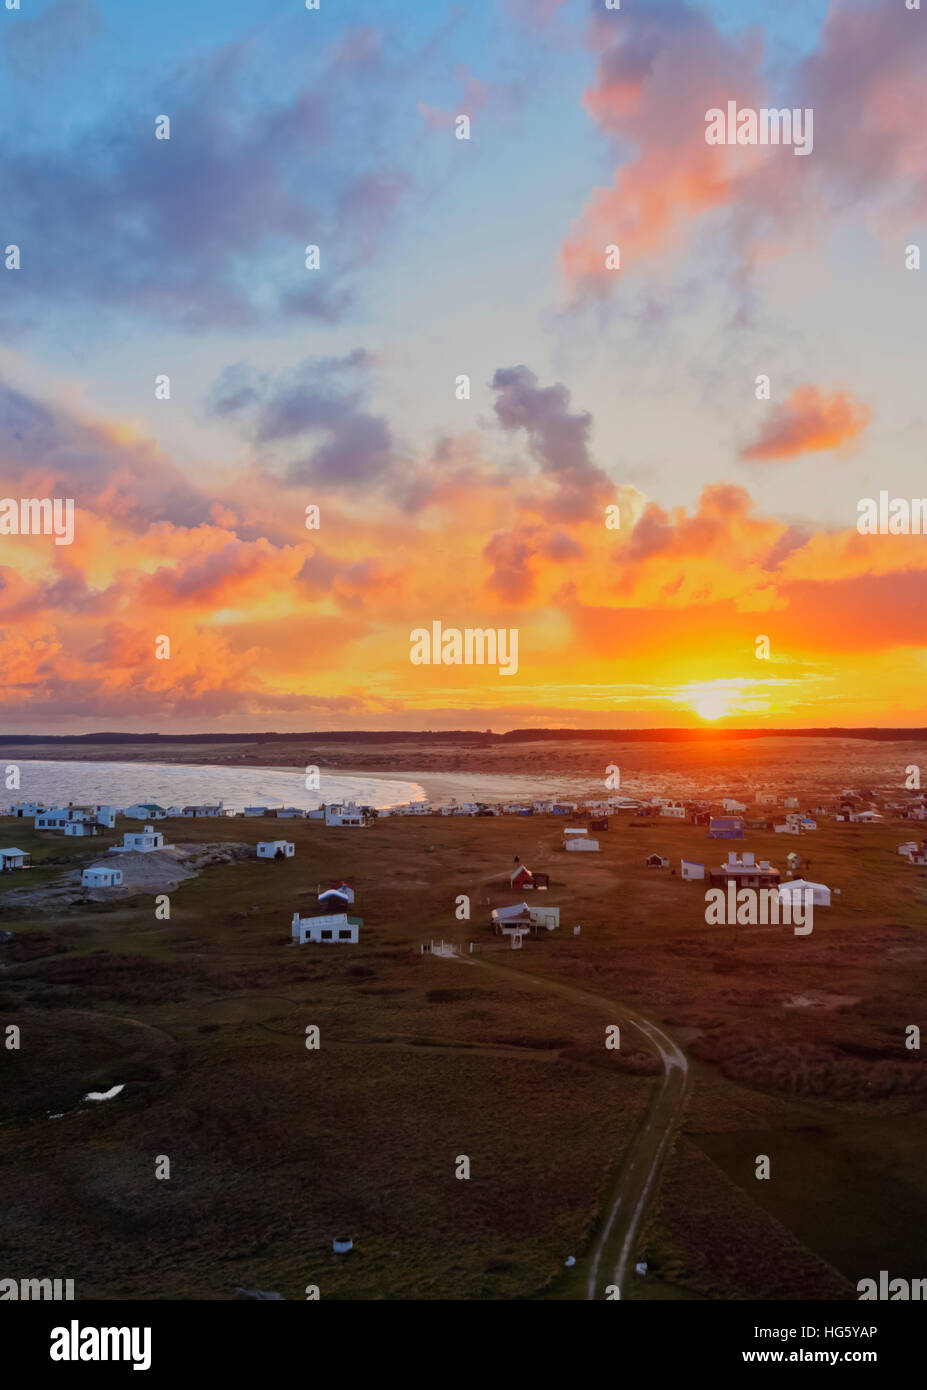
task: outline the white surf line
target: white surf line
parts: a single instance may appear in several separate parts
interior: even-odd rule
[[[656,1175],[659,1171],[672,1131],[671,1123],[666,1128],[658,1146],[640,1197],[631,1218],[626,1235],[621,1247],[612,1282],[618,1286],[619,1295],[627,1266]],[[688,1071],[687,1059],[673,1039],[644,1020],[629,1018],[629,1022],[654,1044],[660,1055],[665,1067],[663,1089],[667,1087],[671,1071],[676,1068],[681,1068],[685,1081]],[[625,1188],[639,1161],[635,1155],[626,1174],[625,1179],[609,1210],[606,1222],[595,1249],[587,1286],[587,1299],[595,1299],[599,1262],[621,1206]]]

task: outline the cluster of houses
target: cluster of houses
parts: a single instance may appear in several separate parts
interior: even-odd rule
[[[736,851],[729,851],[726,863],[707,870],[708,883],[715,886],[733,883],[738,890],[742,888],[765,889],[779,888],[780,895],[791,898],[807,889],[811,893],[814,906],[831,906],[831,889],[826,885],[806,880],[798,876],[801,865],[800,857],[793,854],[788,855],[789,863],[785,881],[778,869],[772,866],[768,858],[757,861],[754,853],[745,851],[739,857]],[[683,859],[680,865],[680,877],[686,881],[706,881],[706,866],[700,862]],[[644,861],[648,868],[669,868],[670,860],[664,856],[652,854]]]

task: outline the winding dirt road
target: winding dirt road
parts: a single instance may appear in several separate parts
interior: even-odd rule
[[[588,1261],[586,1299],[624,1298],[635,1244],[647,1206],[657,1188],[660,1171],[687,1098],[689,1076],[687,1058],[673,1038],[653,1022],[615,1000],[554,979],[534,975],[466,954],[458,954],[450,945],[435,955],[522,981],[606,1012],[610,1023],[617,1023],[620,1028],[633,1027],[663,1060],[663,1078],[652,1099],[640,1129],[630,1143],[610,1192]]]

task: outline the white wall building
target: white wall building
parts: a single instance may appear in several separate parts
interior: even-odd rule
[[[173,847],[171,844],[165,847],[163,833],[154,830],[153,825],[146,825],[142,832],[125,832],[123,846],[113,846],[110,852],[137,852],[146,853]]]
[[[73,808],[61,808],[55,807],[42,812],[36,815],[34,825],[35,830],[64,830],[72,820],[82,820],[84,816],[84,811]]]
[[[284,858],[294,857],[296,844],[283,840],[257,842],[257,858],[276,859],[279,851],[279,857]]]
[[[566,851],[598,851],[600,847],[598,840],[574,835],[564,841],[563,846]]]
[[[684,806],[675,802],[669,802],[661,806],[660,811],[661,818],[673,818],[685,821],[687,813]]]
[[[95,888],[102,888],[120,886],[123,881],[123,870],[107,865],[99,864],[88,867],[82,872],[81,881],[83,886]]]
[[[359,922],[349,922],[346,913],[329,914],[311,918],[302,918],[295,911],[292,921],[292,935],[300,943],[357,944],[359,936]]]
[[[26,868],[31,860],[31,854],[14,847],[0,849],[0,870],[5,871]]]
[[[722,799],[722,808],[726,813],[740,814],[746,811],[747,808],[745,804],[740,802],[733,798],[728,797]]]
[[[141,820],[145,822],[151,822],[167,817],[165,809],[154,803],[135,803],[124,809],[122,814],[127,818]]]
[[[705,876],[705,865],[693,861],[681,860],[681,878],[684,880],[704,880]]]
[[[787,899],[800,906],[804,903],[803,890],[810,890],[812,894],[812,902],[815,907],[822,906],[831,907],[831,889],[823,884],[810,882],[802,879],[794,879],[782,884],[779,889],[780,899]]]
[[[351,802],[348,806],[337,804],[325,807],[325,826],[349,826],[362,827],[367,824],[362,812]]]

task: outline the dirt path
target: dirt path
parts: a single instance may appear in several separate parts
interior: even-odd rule
[[[652,1021],[610,998],[556,980],[531,974],[448,949],[434,954],[527,983],[607,1012],[609,1022],[633,1027],[659,1055],[664,1065],[662,1081],[649,1106],[643,1123],[631,1142],[608,1196],[606,1206],[588,1261],[586,1276],[586,1299],[604,1298],[609,1288],[618,1290],[610,1297],[625,1297],[631,1260],[646,1208],[656,1189],[660,1171],[676,1127],[682,1115],[688,1091],[688,1061],[675,1040]]]

